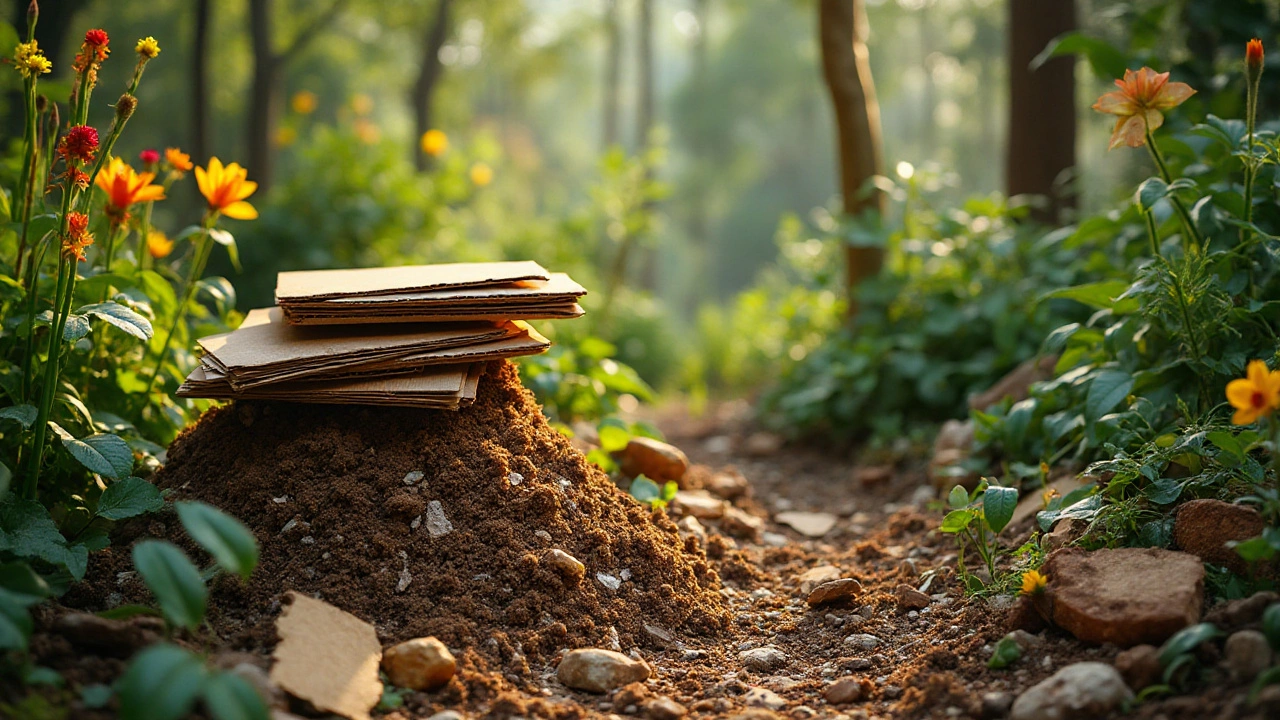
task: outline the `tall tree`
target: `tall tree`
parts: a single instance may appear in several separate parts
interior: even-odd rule
[[[1075,207],[1075,195],[1064,188],[1065,173],[1076,165],[1075,58],[1071,56],[1055,58],[1033,68],[1033,61],[1053,39],[1076,28],[1075,0],[1044,2],[1037,0],[1009,0],[1008,51],[1010,93],[1008,143],[1006,159],[1006,190],[1009,195],[1030,194],[1048,198],[1047,206],[1034,208],[1033,217],[1052,224],[1062,220],[1064,210]]]
[[[211,154],[210,121],[208,70],[209,40],[211,20],[211,0],[196,0],[191,65],[192,100],[191,105],[191,153],[197,162],[205,162]]]
[[[847,216],[856,218],[869,211],[877,211],[882,217],[887,207],[884,193],[867,187],[872,176],[882,174],[881,137],[879,110],[872,79],[866,42],[868,22],[862,0],[819,0],[819,33],[824,76],[832,101],[835,116],[839,154],[839,173],[843,211]],[[883,264],[883,248],[846,245],[846,278],[851,316],[857,313],[856,290],[864,279],[878,274]]]
[[[605,68],[603,93],[602,144],[605,150],[619,143],[619,110],[620,104],[622,37],[618,0],[606,0],[604,23],[606,33]]]
[[[443,73],[443,65],[440,59],[440,50],[444,45],[448,36],[451,14],[451,0],[438,0],[432,22],[427,26],[423,44],[423,52],[416,81],[413,86],[410,101],[415,116],[414,155],[416,168],[421,172],[429,167],[432,158],[421,148],[420,140],[425,133],[432,128],[433,104],[434,91]]]
[[[262,192],[269,188],[273,179],[274,159],[272,144],[282,107],[281,89],[285,70],[336,18],[345,7],[347,0],[330,0],[327,6],[302,27],[282,51],[275,50],[274,29],[274,0],[249,0],[251,44],[253,55],[252,83],[246,133],[247,139],[247,158],[251,171]]]
[[[636,146],[640,149],[647,147],[654,120],[654,95],[653,12],[653,0],[639,0],[638,5],[637,73],[638,89],[637,107]]]

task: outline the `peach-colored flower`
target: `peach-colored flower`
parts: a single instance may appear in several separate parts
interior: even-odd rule
[[[1124,78],[1114,82],[1120,90],[1109,92],[1101,96],[1092,108],[1097,111],[1118,116],[1108,149],[1126,145],[1133,147],[1142,147],[1146,142],[1146,135],[1163,125],[1163,112],[1178,106],[1197,91],[1185,83],[1168,81],[1169,73],[1157,73],[1147,66],[1137,71],[1126,70]]]

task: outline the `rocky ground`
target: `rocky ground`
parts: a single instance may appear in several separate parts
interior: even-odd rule
[[[776,436],[753,430],[744,405],[726,405],[698,421],[677,410],[654,418],[692,463],[668,512],[685,544],[704,556],[718,576],[729,626],[710,634],[678,631],[642,616],[643,637],[608,635],[597,647],[559,650],[532,657],[449,646],[431,638],[394,643],[380,626],[385,674],[394,685],[424,689],[394,692],[373,715],[392,719],[482,717],[638,717],[659,720],[687,717],[793,718],[1102,718],[1126,713],[1149,718],[1265,718],[1280,715],[1280,687],[1249,700],[1250,680],[1275,660],[1259,630],[1261,612],[1278,597],[1270,594],[1204,608],[1203,565],[1182,552],[1135,550],[1108,557],[1069,549],[1050,558],[1050,592],[1038,597],[1038,612],[1014,595],[980,598],[963,594],[956,575],[956,541],[936,529],[943,514],[922,459],[887,463],[813,447],[785,447]],[[90,634],[81,614],[57,607],[41,612],[36,659],[85,681],[118,674],[124,652],[102,642],[100,622]],[[1190,650],[1185,691],[1135,698],[1144,687],[1160,683],[1159,647],[1174,631],[1205,616],[1225,634]],[[215,663],[238,669],[278,701],[276,720],[316,713],[280,690],[268,675],[268,653],[228,647],[211,651]],[[1004,669],[988,669],[988,660],[1003,637],[1020,649],[1020,657]],[[1006,534],[1017,545],[1031,536],[1034,499]],[[551,551],[546,563],[573,575],[582,563],[564,551]],[[150,618],[116,625],[120,643],[136,638]],[[72,717],[111,717],[110,710],[87,712],[72,702]],[[677,463],[657,446],[647,463]]]

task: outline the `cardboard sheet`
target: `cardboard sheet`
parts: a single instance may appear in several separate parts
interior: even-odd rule
[[[382,651],[375,627],[325,602],[291,591],[286,594],[288,602],[275,624],[280,641],[273,652],[274,664],[270,672],[270,679],[286,692],[310,703],[321,711],[333,713],[352,720],[368,720],[372,709],[381,698],[383,687],[378,674]]]
[[[551,275],[541,266],[531,261],[485,263],[463,263],[375,268],[302,271],[283,272],[278,275],[276,293],[277,302],[284,304],[294,301],[306,301],[347,296],[428,291],[436,289],[508,284],[513,282],[533,280],[548,281]]]
[[[404,323],[472,322],[479,321],[500,322],[505,320],[574,319],[582,316],[585,312],[579,304],[573,303],[565,305],[503,306],[495,307],[473,306],[458,306],[424,311],[413,307],[402,311],[380,309],[370,314],[332,313],[286,310],[288,322],[293,325],[354,325]]]
[[[237,391],[226,381],[226,377],[203,365],[195,369],[178,389],[177,396],[216,399],[249,399],[328,404],[363,404],[445,409],[456,409],[470,404],[475,400],[483,363],[468,364],[437,366],[409,374],[386,376],[379,375],[341,380],[277,383],[253,389]]]

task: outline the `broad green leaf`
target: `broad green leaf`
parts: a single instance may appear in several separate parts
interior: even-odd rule
[[[1104,369],[1095,374],[1089,386],[1085,404],[1085,416],[1088,421],[1095,422],[1118,406],[1132,391],[1134,384],[1134,378],[1126,372],[1114,369]]]
[[[46,580],[37,573],[26,562],[9,562],[0,565],[0,592],[7,592],[12,596],[29,605],[36,604],[53,593]]]
[[[98,502],[97,515],[110,520],[119,520],[151,512],[155,512],[163,508],[164,504],[160,491],[154,484],[137,477],[127,477],[108,486],[103,492]]]
[[[11,650],[26,651],[27,643],[34,626],[33,621],[27,609],[28,605],[7,591],[0,590],[0,650]]]
[[[24,429],[30,428],[37,418],[38,414],[38,410],[33,405],[27,404],[22,404],[0,408],[0,419],[7,419],[17,421]]]
[[[650,503],[661,499],[662,492],[660,486],[656,483],[643,475],[640,475],[633,480],[629,489],[629,494],[639,502]]]
[[[200,546],[210,553],[222,568],[247,580],[258,563],[259,551],[255,537],[249,529],[238,520],[210,505],[194,501],[175,502],[175,508],[186,531]]]
[[[674,481],[668,481],[663,484],[660,500],[664,503],[667,503],[673,500],[678,491],[678,484]]]
[[[99,683],[85,686],[80,690],[80,699],[82,704],[89,709],[100,709],[106,707],[114,693],[113,689],[110,686]]]
[[[241,272],[242,270],[239,259],[237,243],[233,235],[224,229],[218,228],[214,228],[209,231],[209,237],[215,242],[226,247],[231,261],[237,272]]]
[[[1168,186],[1162,178],[1152,177],[1144,181],[1139,187],[1134,198],[1142,211],[1147,212],[1160,200],[1168,194]]]
[[[30,500],[13,500],[0,504],[0,550],[22,558],[36,558],[64,568],[77,580],[82,578],[87,567],[88,550],[82,545],[69,546],[46,509],[38,503]]]
[[[992,532],[998,534],[1012,519],[1018,500],[1019,494],[1017,488],[992,485],[985,491],[983,501],[983,511],[986,521]]]
[[[1032,61],[1031,68],[1036,69],[1053,58],[1068,55],[1083,55],[1088,61],[1094,74],[1100,79],[1108,81],[1122,76],[1127,66],[1127,58],[1123,52],[1105,40],[1088,36],[1078,32],[1071,32],[1061,36],[1053,42]]]
[[[150,300],[152,308],[157,317],[167,318],[172,316],[177,305],[177,296],[170,282],[158,273],[151,270],[144,270],[137,275],[142,290]]]
[[[991,669],[1004,669],[1018,660],[1022,654],[1022,648],[1012,636],[1007,635],[998,640],[987,666]]]
[[[133,461],[133,454],[127,443],[116,435],[105,433],[100,433],[79,440],[55,423],[50,421],[49,425],[59,437],[66,449],[79,463],[92,472],[113,479],[125,477],[132,473]]]
[[[1129,283],[1123,280],[1108,280],[1060,289],[1046,294],[1043,298],[1061,298],[1074,300],[1098,309],[1111,309],[1115,304],[1114,300],[1128,289]]]
[[[1214,625],[1210,623],[1199,623],[1179,631],[1166,642],[1160,651],[1159,660],[1162,666],[1168,668],[1178,656],[1191,652],[1202,643],[1222,635],[1221,631]]]
[[[948,496],[948,505],[953,509],[961,509],[968,505],[969,501],[969,493],[962,485],[957,485],[953,487]]]
[[[88,318],[82,315],[72,314],[67,317],[63,332],[63,339],[67,342],[74,342],[84,337],[90,332],[91,328]]]
[[[1176,480],[1167,478],[1163,478],[1150,484],[1143,489],[1143,494],[1154,503],[1162,505],[1166,505],[1175,501],[1180,495],[1183,489],[1183,484]]]
[[[622,451],[627,445],[631,438],[631,433],[625,429],[614,425],[606,425],[602,424],[598,429],[601,449],[610,453]]]
[[[1206,437],[1212,444],[1219,448],[1225,456],[1233,461],[1231,464],[1237,464],[1244,460],[1245,454],[1244,448],[1234,434],[1229,431],[1221,430],[1209,432]]]
[[[163,540],[144,540],[135,545],[132,555],[135,566],[146,584],[156,598],[165,616],[172,624],[194,630],[200,626],[206,609],[208,592],[198,569],[176,545]]]
[[[263,699],[253,687],[242,677],[221,671],[209,677],[204,686],[204,701],[205,707],[215,720],[269,720],[270,713]]]
[[[957,533],[965,529],[975,519],[975,512],[968,510],[953,510],[945,516],[940,526],[940,530],[945,533]]]
[[[190,714],[206,684],[207,672],[199,658],[188,651],[170,644],[157,644],[138,653],[116,686],[120,702],[120,720],[179,720]]]
[[[117,302],[110,301],[78,308],[77,313],[94,316],[141,340],[149,340],[154,333],[151,323],[145,317],[131,309]]]

